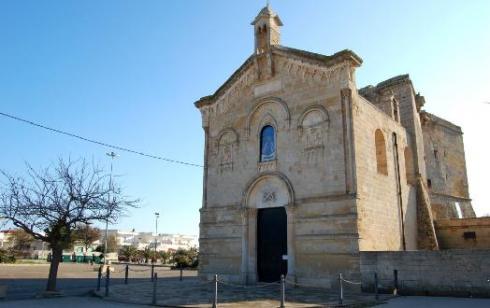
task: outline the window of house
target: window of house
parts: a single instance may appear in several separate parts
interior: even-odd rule
[[[269,125],[267,125],[262,128],[260,136],[260,160],[261,162],[273,160],[275,159],[276,149],[275,135],[275,131],[273,127]]]
[[[381,130],[377,129],[375,133],[375,142],[376,154],[377,168],[377,172],[381,174],[388,175],[387,158],[386,149],[386,145],[384,136]]]
[[[471,240],[469,239],[476,240],[476,232],[474,231],[468,231],[463,233],[463,238],[466,240]]]

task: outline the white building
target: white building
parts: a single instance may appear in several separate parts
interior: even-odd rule
[[[169,234],[159,234],[155,237],[155,233],[149,232],[141,232],[118,230],[113,229],[108,231],[108,237],[115,236],[118,246],[132,246],[138,249],[150,248],[154,249],[156,243],[157,251],[164,251],[181,249],[198,248],[198,237],[195,235]],[[101,241],[103,241],[104,232],[102,232],[102,237]]]

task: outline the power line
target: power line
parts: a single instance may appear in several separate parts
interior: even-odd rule
[[[53,132],[75,138],[91,143],[114,149],[131,153],[150,158],[164,161],[166,162],[202,168],[203,166],[198,164],[192,163],[176,160],[154,155],[148,154],[130,149],[128,148],[110,144],[103,142],[87,138],[71,133],[57,129],[46,126],[35,122],[20,118],[16,116],[0,112],[0,115],[15,120],[37,127]]]

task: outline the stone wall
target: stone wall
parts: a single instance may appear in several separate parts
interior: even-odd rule
[[[201,107],[206,138],[204,202],[201,211],[200,238],[200,278],[209,279],[216,273],[226,280],[248,283],[255,283],[257,279],[256,231],[257,209],[269,207],[286,207],[288,222],[288,276],[299,282],[329,286],[336,282],[338,271],[343,271],[348,279],[359,279],[359,254],[357,226],[357,200],[353,191],[354,178],[346,168],[346,123],[345,109],[342,104],[343,94],[350,94],[355,89],[352,62],[340,60],[328,67],[310,57],[301,57],[275,47],[271,54],[261,55],[265,63],[258,65],[252,61],[246,61],[231,78],[235,80],[221,88],[210,104]],[[266,125],[274,126],[276,135],[276,155],[273,161],[260,162],[260,131]],[[274,197],[264,202],[264,195],[274,192]]]
[[[458,218],[458,206],[461,210],[462,218],[475,217],[469,196],[463,139],[463,134],[460,127],[429,113],[422,113],[425,155],[427,170],[427,182],[429,187],[432,204],[433,215],[435,219]]]
[[[451,219],[435,220],[435,227],[440,248],[443,249],[490,249],[490,217],[483,217],[479,218]]]
[[[355,113],[355,140],[357,161],[358,203],[358,221],[361,251],[378,250],[403,250],[402,226],[404,230],[405,244],[408,249],[416,249],[417,228],[416,213],[416,187],[410,184],[406,176],[404,150],[408,144],[408,137],[404,128],[396,121],[359,95],[357,101],[357,109]],[[384,138],[385,149],[381,150],[386,153],[385,157],[387,166],[387,172],[379,172],[377,164],[377,152],[375,138],[375,133],[378,129]],[[400,179],[401,199],[403,215],[400,211],[395,160],[397,155]],[[397,153],[394,152],[394,145],[393,132],[397,137]]]
[[[372,290],[374,285],[374,272],[378,274],[379,288],[385,291],[392,291],[394,287],[394,269],[398,274],[398,288],[399,294],[414,295],[414,294],[460,296],[481,296],[490,297],[490,262],[490,250],[453,250],[431,251],[383,252],[361,252],[361,264],[362,286],[364,290]]]

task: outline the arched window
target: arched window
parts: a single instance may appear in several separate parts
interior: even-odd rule
[[[393,114],[394,120],[398,122],[400,121],[399,114],[399,106],[397,101],[393,99],[392,102]]]
[[[275,132],[273,127],[269,125],[267,125],[262,128],[260,136],[260,160],[261,162],[273,160],[275,159],[276,146],[275,137]]]
[[[380,129],[377,129],[375,133],[375,140],[376,154],[377,168],[377,172],[381,174],[388,175],[387,161],[386,146],[384,135]]]

